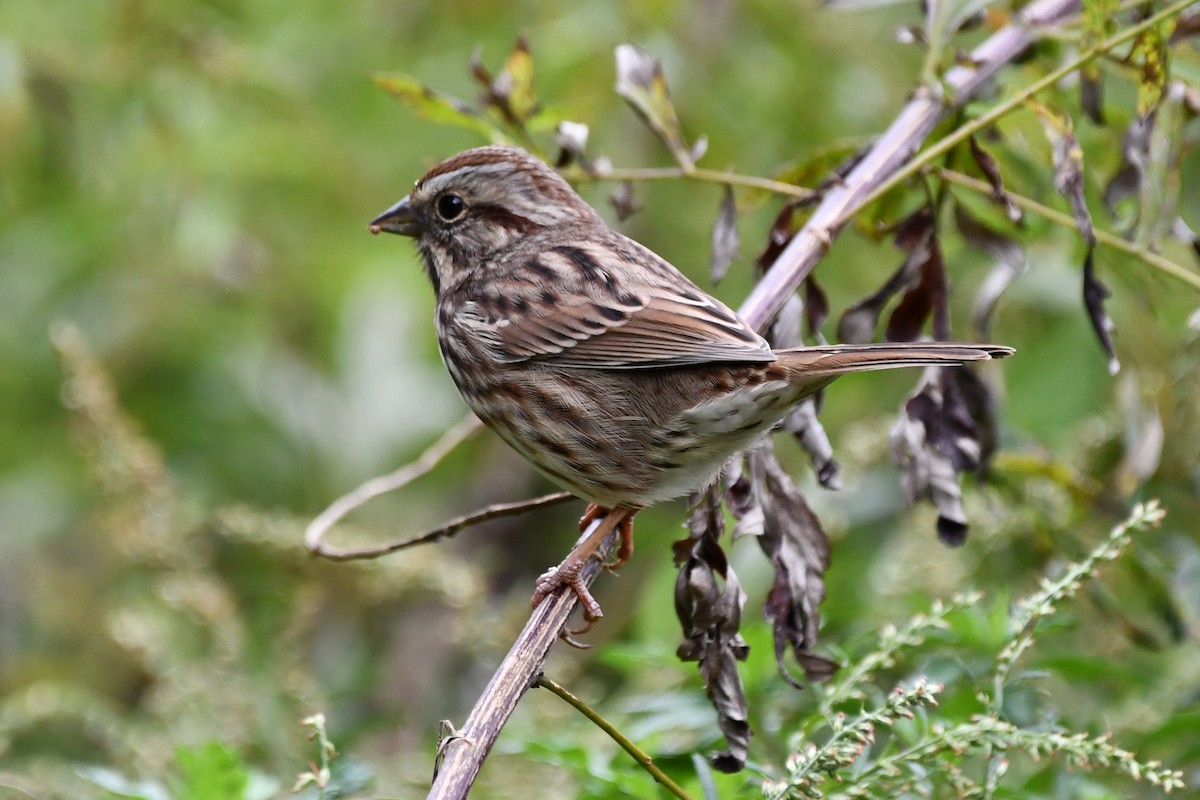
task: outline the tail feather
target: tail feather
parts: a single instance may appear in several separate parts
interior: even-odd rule
[[[830,345],[779,350],[775,352],[781,366],[811,376],[835,376],[851,372],[922,366],[957,366],[968,362],[1004,358],[1014,353],[1013,348],[1000,345],[932,341],[928,342],[909,342]]]

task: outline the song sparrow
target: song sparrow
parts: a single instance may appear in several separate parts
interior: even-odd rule
[[[581,527],[611,510],[617,513],[539,580],[533,605],[564,584],[578,595],[589,623],[602,613],[580,578],[581,569],[615,522],[622,532],[617,564],[632,554],[632,514],[642,508],[708,486],[728,460],[781,420],[796,403],[845,373],[904,366],[948,365],[1009,355],[1009,347],[935,342],[823,346],[775,351],[740,317],[653,252],[612,229],[555,171],[521,149],[491,146],[464,151],[429,170],[409,194],[370,223],[370,231],[414,236],[437,296],[435,325],[442,357],[463,398],[480,418],[549,479],[591,503]]]

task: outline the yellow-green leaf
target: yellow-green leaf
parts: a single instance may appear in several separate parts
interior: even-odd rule
[[[459,126],[477,131],[493,143],[506,143],[507,139],[501,131],[466,102],[445,94],[438,93],[411,76],[378,74],[372,77],[375,84],[403,102],[420,117],[439,123]]]
[[[517,40],[513,50],[506,59],[500,79],[508,81],[507,97],[509,108],[516,119],[525,122],[534,114],[537,108],[537,100],[533,85],[534,65],[526,40],[522,37]]]
[[[639,116],[658,134],[680,164],[690,166],[692,162],[660,63],[639,47],[629,44],[621,44],[616,50],[617,79],[615,89],[632,107]]]
[[[1169,56],[1167,44],[1168,34],[1163,24],[1148,28],[1136,37],[1129,60],[1138,71],[1139,81],[1137,108],[1138,116],[1144,118],[1157,108],[1162,99],[1163,92],[1169,76]]]

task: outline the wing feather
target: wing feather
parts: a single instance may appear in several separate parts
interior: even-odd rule
[[[555,246],[536,255],[537,269],[510,268],[503,279],[476,289],[472,298],[460,304],[454,320],[465,332],[483,342],[499,362],[512,363],[533,360],[553,361],[554,365],[580,369],[637,369],[721,362],[769,362],[776,359],[768,344],[733,311],[708,294],[647,249],[616,233],[615,247],[606,248],[602,259],[596,245],[585,243]]]

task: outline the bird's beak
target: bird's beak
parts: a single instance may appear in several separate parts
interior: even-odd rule
[[[423,232],[423,227],[410,204],[408,195],[373,220],[369,226],[370,232],[374,234],[385,232],[414,237],[419,237]]]

